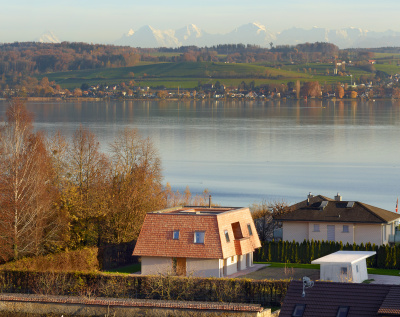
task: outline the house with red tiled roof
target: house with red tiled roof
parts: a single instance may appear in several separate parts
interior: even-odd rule
[[[287,212],[274,217],[275,220],[282,222],[282,239],[285,241],[292,241],[301,242],[305,240],[324,241],[341,241],[345,244],[364,244],[369,243],[377,245],[383,245],[393,241],[400,219],[400,215],[396,213],[356,201],[342,201],[342,197],[339,194],[333,199],[320,195],[314,196],[310,193],[305,200],[289,207]]]
[[[325,282],[315,281],[313,286],[309,288],[304,286],[302,281],[291,281],[288,288],[279,316],[282,317],[322,317],[371,317],[400,316],[400,304],[399,300],[400,292],[400,285],[374,284],[359,284],[347,283]]]
[[[172,272],[181,275],[190,275],[208,277],[223,277],[245,269],[253,265],[253,252],[261,245],[249,208],[233,207],[211,207],[183,206],[147,213],[134,250],[133,255],[141,257],[142,274],[147,275]]]

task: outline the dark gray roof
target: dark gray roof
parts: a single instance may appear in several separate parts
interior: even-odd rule
[[[347,317],[352,317],[387,316],[400,316],[400,311],[398,301],[400,289],[400,285],[367,284],[347,283],[320,282],[316,281],[313,287],[305,290],[306,296],[302,297],[302,281],[291,281],[279,316],[286,317],[292,316],[293,311],[296,304],[306,304],[303,317],[336,317],[339,306],[347,306],[349,309]]]
[[[356,201],[337,201],[321,195],[311,197],[309,203],[305,200],[289,207],[288,212],[275,217],[276,220],[287,221],[310,221],[333,222],[371,223],[388,223],[400,218],[399,214],[363,203]]]

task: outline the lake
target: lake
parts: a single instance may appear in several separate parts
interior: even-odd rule
[[[397,198],[400,194],[400,102],[390,101],[294,101],[111,101],[89,102],[72,101],[60,102],[28,102],[28,109],[35,114],[35,128],[52,133],[59,129],[69,137],[81,123],[97,135],[104,151],[108,151],[108,144],[119,130],[129,127],[137,128],[142,135],[150,137],[158,150],[163,164],[164,183],[169,182],[173,189],[183,191],[188,184],[192,193],[201,193],[206,187],[210,191],[216,204],[234,206],[246,206],[262,201],[284,200],[288,203],[293,203],[306,199],[307,193],[320,194],[333,198],[338,191],[345,200],[356,200],[394,211]],[[0,113],[3,117],[7,105],[6,101],[0,101]]]

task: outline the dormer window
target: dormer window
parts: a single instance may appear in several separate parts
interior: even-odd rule
[[[304,313],[305,309],[305,304],[296,304],[292,314],[292,317],[302,317]]]
[[[253,235],[251,226],[252,225],[248,224],[247,225],[249,236],[252,236]]]
[[[194,235],[194,243],[197,244],[204,244],[204,242],[205,232],[203,231],[196,231]]]
[[[173,233],[173,240],[179,240],[180,231],[178,230],[174,230]]]
[[[230,241],[228,230],[225,230],[224,233],[226,240],[227,243],[231,242]]]
[[[340,306],[338,309],[338,311],[336,317],[347,317],[349,309],[349,307],[345,306]]]

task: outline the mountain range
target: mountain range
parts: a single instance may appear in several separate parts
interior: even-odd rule
[[[295,45],[300,43],[327,42],[335,44],[341,49],[350,48],[368,48],[394,46],[400,46],[400,32],[393,31],[375,32],[352,27],[339,29],[331,29],[316,27],[309,29],[298,28],[294,27],[280,32],[273,32],[269,30],[263,25],[259,23],[250,23],[241,26],[225,34],[212,34],[204,31],[195,25],[191,24],[176,30],[160,30],[147,25],[135,30],[131,29],[120,38],[109,44],[146,48],[187,46],[194,45],[200,47],[211,46],[221,44],[247,44],[258,45],[261,47],[270,47],[270,45]],[[47,33],[40,36],[40,41],[50,42],[59,41],[57,37],[52,33]]]

